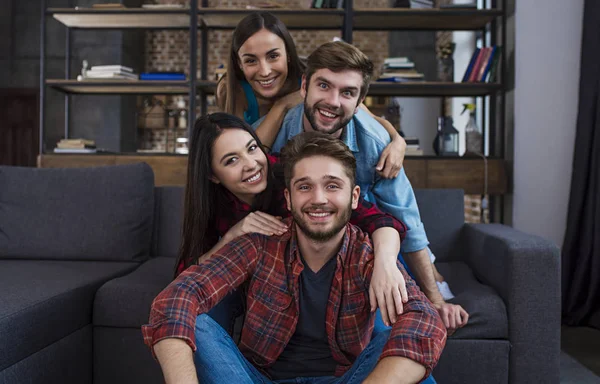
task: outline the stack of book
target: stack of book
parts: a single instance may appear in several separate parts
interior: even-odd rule
[[[140,80],[155,81],[167,81],[186,80],[186,75],[182,72],[145,72],[140,74]]]
[[[86,79],[114,79],[137,80],[139,76],[133,72],[132,68],[120,65],[103,65],[101,66],[92,66],[90,70],[86,71],[85,76]]]
[[[404,139],[407,145],[406,149],[405,156],[423,156],[423,150],[420,148],[419,139],[415,137],[405,137]]]
[[[410,0],[410,8],[415,9],[430,9],[434,7],[434,3],[433,0]]]
[[[96,153],[97,151],[95,141],[91,140],[83,139],[63,139],[58,142],[56,147],[54,150],[55,153]]]
[[[424,81],[424,75],[415,70],[415,64],[406,57],[393,57],[384,59],[384,64],[382,73],[376,81],[383,82],[403,82]]]
[[[497,81],[497,76],[500,58],[501,56],[501,46],[493,46],[489,47],[477,48],[471,58],[468,66],[463,77],[462,82],[487,82],[492,83]]]

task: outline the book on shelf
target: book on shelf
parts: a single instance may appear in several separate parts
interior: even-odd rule
[[[101,65],[97,66],[92,66],[88,72],[92,71],[93,72],[120,72],[133,73],[133,69],[129,67],[120,65]]]
[[[54,151],[56,153],[95,153],[97,149],[96,148],[95,141],[91,140],[83,139],[63,139],[58,142]]]
[[[463,77],[462,82],[495,82],[497,78],[496,74],[499,60],[501,55],[501,46],[493,46],[491,47],[484,47],[476,49],[471,58]]]
[[[92,8],[99,9],[122,9],[126,8],[126,6],[120,3],[99,3],[95,4],[92,4]]]
[[[75,154],[90,154],[97,153],[98,150],[95,148],[54,148],[54,153]]]
[[[139,80],[164,80],[169,81],[182,80],[186,80],[186,75],[181,72],[144,72],[139,75]]]
[[[410,8],[413,9],[431,9],[435,6],[433,0],[410,0]]]
[[[73,139],[62,139],[58,142],[60,143],[76,145],[95,145],[95,141],[93,140],[86,139],[80,138],[77,138]]]
[[[344,0],[313,0],[311,4],[311,8],[322,9],[340,9],[344,8]]]
[[[98,72],[88,71],[86,74],[86,79],[117,79],[134,80],[138,80],[138,75],[136,74],[124,72]]]

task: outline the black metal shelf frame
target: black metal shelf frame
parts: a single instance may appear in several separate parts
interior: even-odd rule
[[[208,31],[212,29],[233,29],[229,26],[209,25],[202,19],[214,15],[246,15],[256,10],[228,10],[212,9],[208,7],[208,0],[190,0],[190,8],[153,10],[143,9],[96,9],[76,10],[80,14],[103,15],[147,15],[160,14],[189,16],[189,26],[153,26],[85,27],[85,29],[105,30],[116,29],[173,29],[190,31],[190,48],[189,57],[190,67],[188,96],[189,100],[188,132],[191,132],[196,116],[197,95],[200,103],[200,113],[204,114],[207,110],[206,96],[212,92],[208,79]],[[388,17],[385,10],[355,10],[353,0],[346,0],[344,10],[326,10],[327,15],[342,16],[342,25],[307,27],[301,24],[289,29],[341,29],[342,39],[349,43],[353,43],[353,31],[366,30],[471,30],[481,32],[483,45],[498,45],[499,36],[504,47],[506,42],[506,0],[485,0],[484,10],[446,10],[426,11],[410,10],[410,16],[423,17],[430,15],[446,17],[466,17],[470,15],[490,17],[491,21],[478,28],[449,28],[409,27],[401,23],[397,27],[389,26],[374,28],[355,25],[356,18],[366,15]],[[410,86],[420,90],[413,94],[420,97],[437,97],[470,96],[480,98],[490,98],[490,117],[489,137],[484,137],[484,142],[488,139],[489,155],[503,157],[505,148],[504,129],[496,129],[504,127],[506,110],[504,88],[506,77],[506,51],[501,56],[500,84],[445,85],[436,89],[434,85],[425,83],[421,86],[411,84],[405,88],[401,85],[396,85],[397,89],[403,88],[404,94],[411,95]],[[73,9],[46,9],[47,0],[42,0],[41,9],[40,66],[40,88],[39,153],[43,154],[46,83],[46,25],[48,17],[63,14],[73,14]],[[65,43],[66,48],[65,63],[65,79],[71,79],[71,29],[83,29],[78,27],[66,26]],[[70,92],[65,92],[65,122],[64,131],[65,137],[69,137],[70,123]],[[391,95],[394,91],[392,86],[375,84],[372,89],[374,95]],[[312,10],[275,10],[268,10],[280,16],[319,12]],[[200,79],[197,78],[198,62],[198,53],[200,53]],[[199,30],[201,46],[200,52],[196,49]],[[482,129],[484,133],[489,129],[483,120]],[[484,102],[483,115],[487,113]],[[502,31],[498,34],[498,22]],[[112,91],[103,94],[114,94]]]

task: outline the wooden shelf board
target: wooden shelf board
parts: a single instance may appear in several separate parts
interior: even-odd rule
[[[483,194],[484,180],[484,165],[482,160],[478,158],[421,158],[411,157],[405,159],[404,164],[406,173],[414,188],[455,188],[462,189],[468,194]],[[127,164],[142,162],[148,163],[154,169],[156,185],[185,185],[186,178],[187,156],[183,155],[145,154],[131,153],[133,154],[91,154],[87,155],[71,154],[43,154],[38,157],[38,167],[45,168],[76,167],[85,167],[106,165]],[[488,159],[488,193],[492,195],[499,195],[507,193],[507,183],[504,160],[500,159]]]
[[[182,9],[164,10],[135,8],[113,9],[94,9],[50,8],[47,12],[64,25],[70,28],[95,29],[125,29],[134,28],[157,29],[189,29],[190,22],[189,9]]]
[[[288,29],[342,29],[344,15],[343,10],[333,9],[270,9],[265,10],[273,14],[277,17],[285,24]],[[234,29],[240,20],[251,13],[255,12],[258,10],[248,9],[214,8],[200,8],[198,12],[206,26],[217,29]]]
[[[368,96],[413,96],[430,97],[465,96],[483,96],[491,94],[501,89],[501,85],[496,83],[465,83],[443,82],[409,82],[401,83],[379,82],[372,82],[369,89]]]
[[[502,12],[498,10],[470,10],[448,9],[418,9],[396,8],[365,9],[355,8],[353,22],[353,30],[475,30],[483,28],[496,17],[501,16]]]
[[[89,80],[85,81],[69,80],[53,80],[46,80],[46,84],[62,92],[74,94],[175,94],[189,94],[189,81],[153,81],[131,80]]]

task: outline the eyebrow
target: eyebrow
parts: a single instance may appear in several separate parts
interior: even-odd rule
[[[346,87],[342,88],[342,91],[352,91],[356,92],[360,89],[358,87],[350,86],[348,87]],[[321,76],[319,76],[315,78],[317,79],[315,80],[320,81],[326,83],[329,85],[333,84],[327,79]]]
[[[267,51],[266,55],[267,55],[279,50],[281,48],[275,48],[268,51]],[[252,57],[256,57],[256,55],[251,53],[246,53],[241,56],[243,57],[247,56]]]
[[[222,156],[220,162],[223,162],[225,159],[226,158],[230,156],[236,155],[236,153],[235,152],[231,152]],[[245,147],[247,148],[255,142],[255,140],[253,137],[246,145]]]
[[[344,180],[342,178],[332,175],[324,175],[322,178],[322,179],[327,180],[337,181],[343,184],[345,184]],[[298,180],[294,181],[293,185],[295,185],[301,182],[305,182],[310,180],[312,179],[308,176],[297,179]]]

